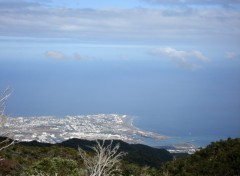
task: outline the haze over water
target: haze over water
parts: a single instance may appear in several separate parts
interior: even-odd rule
[[[136,116],[134,123],[139,128],[174,137],[184,137],[185,141],[198,137],[204,143],[217,139],[240,136],[240,39],[240,4],[236,1],[221,1],[215,0],[210,2],[174,1],[170,4],[168,1],[132,0],[127,2],[102,0],[98,1],[92,0],[91,3],[82,1],[46,1],[40,2],[32,0],[14,1],[6,1],[2,0],[0,6],[0,89],[4,90],[8,85],[15,89],[7,104],[6,114],[10,116],[22,116],[55,115],[61,117],[66,115],[99,114],[124,114]]]

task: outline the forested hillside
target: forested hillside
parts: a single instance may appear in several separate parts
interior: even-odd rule
[[[97,142],[92,141],[77,139],[71,139],[58,144],[41,143],[36,141],[28,142],[21,142],[14,145],[8,148],[0,154],[5,160],[0,162],[1,171],[0,173],[3,175],[11,174],[18,175],[26,170],[31,170],[31,166],[34,169],[39,168],[36,165],[44,163],[50,166],[55,165],[54,161],[61,165],[55,167],[62,169],[61,162],[65,163],[64,170],[66,170],[68,165],[70,165],[65,162],[75,163],[77,169],[84,170],[83,162],[80,157],[78,153],[78,147],[79,147],[86,151],[91,155],[94,155],[91,147],[95,146]],[[158,168],[167,161],[171,161],[173,157],[169,152],[164,149],[159,149],[140,144],[130,144],[120,141],[116,140],[112,142],[112,146],[115,146],[116,144],[120,144],[119,152],[123,151],[127,153],[122,159],[122,169],[127,173],[136,172],[141,170],[141,167],[146,166],[153,168]],[[42,170],[48,171],[48,167],[47,169],[46,166]],[[107,146],[111,141],[105,141]],[[131,169],[136,171],[130,171]]]
[[[214,142],[192,155],[178,158],[174,161],[172,161],[173,157],[170,153],[163,149],[157,149],[147,146],[139,144],[130,144],[120,141],[113,141],[112,145],[115,146],[118,142],[120,145],[119,151],[123,151],[128,153],[121,160],[119,167],[120,172],[114,174],[127,176],[131,175],[136,176],[179,176],[211,176],[236,176],[240,175],[240,138],[236,139],[230,139],[223,141]],[[52,144],[40,143],[35,141],[31,142],[18,143],[8,148],[0,153],[1,157],[5,158],[5,160],[0,161],[0,176],[13,175],[33,175],[39,173],[51,176],[57,173],[60,176],[87,176],[86,168],[81,158],[77,149],[79,147],[85,150],[89,156],[94,156],[94,152],[92,151],[91,147],[96,145],[97,142],[77,139],[71,139],[59,144]],[[106,141],[106,145],[108,145],[110,141]]]
[[[222,140],[218,142],[213,142],[205,148],[188,157],[180,158],[175,161],[170,162],[164,165],[164,170],[168,171],[169,175],[174,175],[178,176],[182,175],[191,176],[195,175],[208,176],[212,175],[213,176],[236,176],[240,175],[240,138],[234,139],[229,138],[226,142]]]

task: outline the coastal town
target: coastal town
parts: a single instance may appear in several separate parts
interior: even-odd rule
[[[154,133],[138,129],[132,125],[132,118],[126,115],[108,114],[100,114],[96,115],[76,116],[68,116],[61,118],[53,116],[27,117],[21,117],[9,118],[8,122],[4,125],[3,131],[13,133],[16,140],[25,141],[29,141],[36,140],[40,142],[57,143],[72,138],[78,138],[91,140],[100,139],[116,139],[131,143],[139,143],[143,142],[145,137],[160,140],[165,139],[168,137]]]
[[[127,115],[111,114],[98,114],[96,115],[91,115],[69,116],[62,117],[50,116],[43,116],[21,117],[9,117],[7,122],[4,126],[2,130],[3,133],[11,133],[14,139],[20,141],[31,141],[35,140],[39,142],[50,143],[60,143],[66,140],[73,138],[92,140],[102,139],[106,140],[121,140],[130,143],[134,144],[138,143],[142,143],[146,144],[147,140],[159,141],[160,140],[166,140],[170,137],[148,131],[142,130],[138,128],[133,125],[133,117]],[[187,153],[191,154],[198,150],[196,146],[190,145],[187,146],[183,145],[179,146],[161,146],[166,149],[172,153]]]

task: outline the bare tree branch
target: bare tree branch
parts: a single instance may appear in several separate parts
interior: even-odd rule
[[[7,148],[13,144],[14,144],[14,140],[11,140],[13,141],[0,148],[0,151],[5,149],[6,148]],[[10,140],[6,139],[6,140],[2,142],[0,143],[7,142]]]
[[[11,94],[12,90],[8,87],[4,92],[0,94],[0,129],[4,126],[7,121],[7,115],[6,117],[4,113],[6,106],[6,104],[5,106],[7,100]],[[11,141],[8,136],[9,136],[10,133],[6,134],[6,133],[4,134],[0,133],[0,136],[4,136],[8,138],[7,139],[3,141],[0,142],[0,151],[4,150],[5,149],[14,144],[15,140]],[[0,160],[2,160],[4,159],[0,157]]]
[[[79,147],[79,153],[84,162],[84,163],[86,167],[89,172],[90,176],[109,176],[113,174],[115,172],[119,172],[120,170],[117,166],[117,165],[121,160],[122,157],[126,155],[126,153],[124,152],[119,152],[120,145],[119,143],[114,146],[113,148],[112,144],[113,143],[112,139],[109,145],[105,145],[105,141],[102,142],[102,145],[97,139],[96,144],[97,142],[96,146],[92,147],[90,147],[95,153],[95,155],[93,156],[89,156],[84,150]]]
[[[11,89],[8,87],[4,92],[0,94],[0,120],[4,119],[6,119],[6,115],[5,117],[4,113],[6,107],[5,104],[7,99],[8,99],[11,94]],[[0,126],[1,125],[3,125],[3,123],[1,123],[3,121],[0,121]]]

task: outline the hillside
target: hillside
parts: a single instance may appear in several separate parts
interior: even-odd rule
[[[192,176],[196,175],[203,176],[208,176],[212,175],[217,176],[235,176],[240,175],[240,138],[234,139],[229,138],[229,139],[225,141],[221,140],[217,142],[213,142],[204,149],[201,150],[192,155],[182,158],[176,160],[168,163],[164,166],[164,170],[168,171],[169,175],[184,176]]]
[[[82,162],[78,154],[77,148],[80,147],[86,151],[92,153],[92,151],[90,147],[96,145],[96,141],[91,141],[79,139],[71,139],[57,144],[41,143],[36,141],[26,142],[21,142],[14,145],[9,148],[0,154],[6,158],[6,161],[0,163],[0,167],[3,168],[1,171],[3,175],[7,173],[19,173],[25,168],[29,167],[33,163],[39,161],[45,158],[52,158],[56,157],[74,160],[78,162],[79,166],[82,166]],[[150,147],[145,145],[139,144],[129,144],[125,142],[118,140],[113,140],[113,146],[118,143],[120,144],[120,150],[128,153],[123,159],[124,164],[133,164],[137,166],[147,166],[159,168],[161,164],[167,161],[172,161],[173,157],[169,152],[164,149],[158,149]],[[106,145],[111,141],[105,141]]]
[[[169,152],[164,149],[161,149],[153,148],[149,146],[141,144],[129,144],[125,142],[118,140],[114,140],[113,142],[113,146],[115,146],[118,142],[120,145],[120,151],[123,151],[129,153],[122,159],[131,163],[142,165],[142,166],[147,165],[153,167],[159,167],[163,162],[170,161],[174,158],[173,157]],[[77,139],[71,139],[58,144],[60,146],[75,148],[77,149],[78,146],[85,150],[91,151],[90,147],[96,145],[96,141],[92,141]],[[109,144],[110,141],[106,141],[106,145]]]
[[[123,159],[120,167],[123,176],[167,176],[229,176],[236,176],[240,175],[240,138],[234,139],[230,139],[223,141],[213,142],[205,148],[192,155],[179,157],[174,161],[172,161],[172,155],[164,149],[157,149],[147,146],[139,144],[129,144],[118,140],[113,141],[113,145],[120,142],[120,150],[129,153]],[[94,155],[89,147],[97,144],[93,141],[90,141],[78,139],[71,139],[58,144],[40,143],[36,141],[18,143],[4,151],[0,155],[5,157],[7,159],[0,162],[0,176],[4,176],[8,174],[13,175],[19,175],[22,173],[26,173],[35,169],[39,169],[49,173],[53,173],[58,172],[60,176],[87,176],[84,173],[84,166],[82,161],[78,154],[77,146],[79,146],[91,155]],[[105,141],[107,146],[109,141]]]

